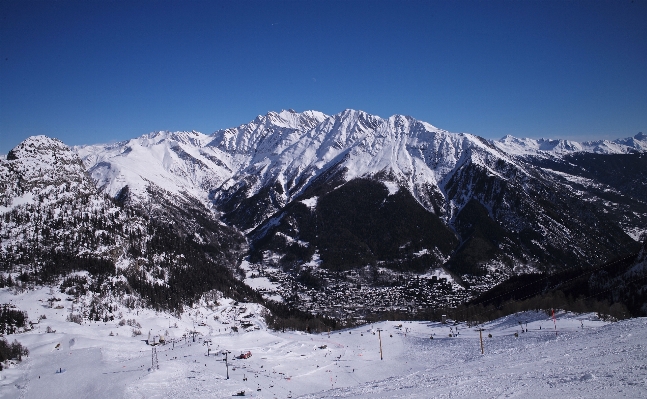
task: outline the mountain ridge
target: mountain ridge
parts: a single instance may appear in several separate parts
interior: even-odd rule
[[[384,119],[363,112],[348,109],[332,117],[316,111],[306,111],[299,113],[292,111],[272,112],[258,116],[252,122],[233,128],[219,130],[208,136],[200,133],[200,145],[190,147],[184,142],[168,139],[167,152],[172,153],[171,148],[177,148],[188,154],[188,159],[196,165],[189,171],[185,170],[172,171],[161,181],[156,176],[143,178],[176,192],[200,185],[227,189],[241,178],[235,176],[235,172],[242,173],[247,167],[247,174],[272,172],[271,164],[282,153],[281,163],[287,164],[285,176],[280,179],[286,189],[295,174],[307,175],[323,167],[322,163],[329,163],[336,157],[345,156],[336,147],[342,148],[347,152],[351,151],[360,135],[367,127],[375,130],[375,135],[364,139],[371,139],[369,155],[378,155],[380,143],[384,142],[386,131],[393,131],[412,120],[428,132],[475,138],[479,137],[463,133],[451,133],[406,116],[396,115]],[[100,160],[96,153],[120,147],[119,143],[115,145],[80,146],[75,148],[88,167],[92,169],[94,179],[105,183],[110,195],[116,195],[120,188],[116,182],[128,182],[131,188],[144,185],[136,177],[126,173],[126,167],[113,169],[121,164],[116,157],[124,153],[110,153],[110,159],[103,155]],[[630,138],[617,140],[613,142],[599,141],[597,147],[576,145],[569,141],[562,140],[550,147],[550,151],[530,139],[516,139],[528,146],[533,145],[532,151],[526,149],[524,155],[542,155],[557,153],[555,149],[566,148],[561,154],[579,151],[589,151],[606,149],[608,153],[627,153],[631,148],[641,151],[647,150],[647,136],[641,140]],[[480,139],[510,155],[520,155],[509,150],[513,148],[502,139],[498,141]],[[357,174],[376,173],[380,165],[374,161],[370,169],[359,170]],[[441,148],[437,146],[431,157],[447,159],[452,151],[441,151],[441,157],[436,156]],[[160,133],[151,133],[129,141],[149,142],[151,136]],[[300,158],[315,159],[308,164],[290,162]],[[212,179],[200,175],[196,169],[209,170]],[[626,141],[634,139],[634,146],[621,146],[620,141]],[[309,146],[295,146],[299,140],[309,140]],[[157,155],[167,160],[180,157],[172,154],[167,156]],[[180,180],[191,180],[192,174],[198,174],[190,185]],[[382,126],[390,124],[388,129],[377,130],[379,122]],[[111,171],[106,170],[106,165],[102,161],[114,167]],[[267,178],[278,178],[276,171]],[[322,132],[326,132],[332,137],[321,137]],[[617,145],[601,147],[605,143],[613,143]],[[156,162],[164,168],[163,159]],[[257,184],[253,191],[257,191],[261,185]],[[147,143],[136,147],[152,146]],[[302,171],[310,166],[307,173]],[[441,169],[440,176],[446,175]]]

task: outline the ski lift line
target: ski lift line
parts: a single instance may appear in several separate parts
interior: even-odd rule
[[[596,295],[606,292],[610,291],[614,288],[610,288],[607,290],[601,291],[594,295],[590,295],[586,297],[582,298],[583,299],[588,299],[593,297]],[[553,313],[551,317],[553,318],[553,321],[555,325],[555,335],[557,335],[557,330],[556,319],[554,314],[554,310],[553,308]],[[639,278],[627,281],[629,282],[627,283],[632,283],[632,282],[641,280],[647,278],[647,275],[646,275]],[[545,333],[550,333],[551,331],[546,329]],[[526,298],[521,298],[524,299]]]
[[[603,293],[608,292],[614,289],[615,288],[609,288],[609,289],[597,292],[597,293],[581,298],[584,299],[588,299],[596,296]],[[629,283],[647,278],[647,275],[646,275],[639,278],[630,280],[627,282]],[[582,276],[583,275],[587,273],[584,273],[580,275],[571,279],[565,281],[565,283]],[[526,299],[534,295],[535,294],[531,294],[527,296],[520,299]]]
[[[606,290],[601,291],[597,293],[583,298],[584,299],[588,299],[593,297],[602,293],[608,292],[618,287],[613,287]],[[626,283],[630,283],[642,280],[647,278],[647,274],[646,274],[641,277],[627,281],[626,282]]]
[[[605,267],[619,262],[624,261],[634,256],[638,256],[638,252],[634,254],[630,255],[612,262],[606,263],[584,272],[570,279],[561,283],[567,283],[584,275],[590,273],[592,273],[603,267]],[[532,283],[527,284],[510,291],[503,293],[491,299],[495,299],[505,295],[519,290],[535,283],[536,283],[544,280],[552,276],[547,276],[543,278]],[[611,288],[606,290],[600,291],[592,295],[582,298],[583,299],[588,299],[603,293],[610,291],[615,288]],[[538,294],[536,293],[532,293],[518,299],[519,300],[524,300],[532,297]],[[631,280],[627,282],[632,282],[647,278],[647,276],[644,276],[637,279]],[[485,313],[485,312],[476,313],[471,316],[477,316],[481,315]],[[573,266],[572,268],[567,269],[563,270],[566,271],[574,268]],[[554,290],[551,289],[549,292]]]

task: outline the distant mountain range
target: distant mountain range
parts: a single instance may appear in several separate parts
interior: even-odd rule
[[[136,247],[145,248],[157,223],[168,227],[170,233],[190,242],[193,250],[210,245],[213,261],[222,263],[235,274],[237,260],[249,254],[251,263],[280,265],[289,273],[300,273],[304,267],[340,271],[369,268],[421,273],[442,267],[467,287],[472,279],[497,273],[506,276],[533,271],[547,272],[596,265],[638,249],[647,232],[647,136],[641,133],[631,138],[580,143],[566,140],[530,140],[507,136],[496,142],[469,134],[448,132],[407,116],[396,115],[386,119],[351,109],[331,116],[315,111],[297,112],[290,110],[260,116],[246,124],[207,135],[197,132],[157,132],[114,144],[68,147],[58,141],[41,136],[31,137],[11,151],[0,164],[0,201],[3,265],[5,271],[27,263],[33,258],[15,256],[19,247],[28,254],[43,246],[59,250],[61,237],[79,237],[78,222],[87,216],[109,214],[120,223],[119,238],[89,244],[81,238],[68,245],[67,253],[108,258],[121,270],[141,271],[140,258],[150,259],[145,280],[152,284],[169,285],[168,265],[155,272],[164,250],[125,250],[134,230],[140,231]],[[48,219],[61,231],[44,235],[40,226]],[[57,222],[68,215],[81,218],[67,225]],[[99,238],[105,227],[87,226]],[[40,222],[29,224],[37,211]],[[78,205],[72,198],[84,198]],[[173,256],[181,257],[181,248]]]

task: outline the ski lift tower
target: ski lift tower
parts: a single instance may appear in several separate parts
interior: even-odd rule
[[[484,354],[484,347],[483,342],[482,333],[484,330],[483,328],[479,328],[478,331],[479,331],[480,345],[481,349],[481,353]]]
[[[151,369],[154,371],[155,370],[159,370],[159,366],[156,348],[156,346],[153,346],[152,349],[152,365]]]
[[[227,381],[229,379],[228,366],[228,354],[232,352],[225,350],[223,350],[223,354],[225,354],[225,359],[222,360],[224,360],[226,364],[226,368],[227,372],[226,377]]]
[[[205,339],[203,343],[203,347],[205,344],[207,347],[207,356],[211,355],[210,354],[211,339]]]

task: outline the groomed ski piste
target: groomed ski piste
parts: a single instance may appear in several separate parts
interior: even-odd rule
[[[611,323],[601,320],[594,314],[555,313],[555,319],[541,311],[518,313],[482,325],[469,327],[463,323],[387,321],[344,330],[314,334],[291,331],[272,331],[265,327],[260,306],[220,299],[217,307],[205,303],[185,311],[179,318],[148,309],[121,309],[124,318],[134,325],[119,325],[119,321],[73,323],[65,320],[72,304],[65,294],[54,293],[61,300],[50,307],[47,299],[52,297],[49,287],[19,293],[3,287],[0,291],[0,303],[10,303],[27,313],[32,322],[45,315],[31,331],[5,336],[10,343],[17,339],[30,350],[29,356],[0,372],[0,398],[229,398],[239,396],[258,398],[521,398],[647,398],[647,317]],[[151,342],[159,342],[160,333],[166,344],[147,345],[150,331]],[[482,355],[478,328],[484,328]],[[242,360],[236,357],[251,351],[251,357]],[[141,329],[142,335],[132,336],[133,329]],[[227,363],[223,351],[229,351]]]

